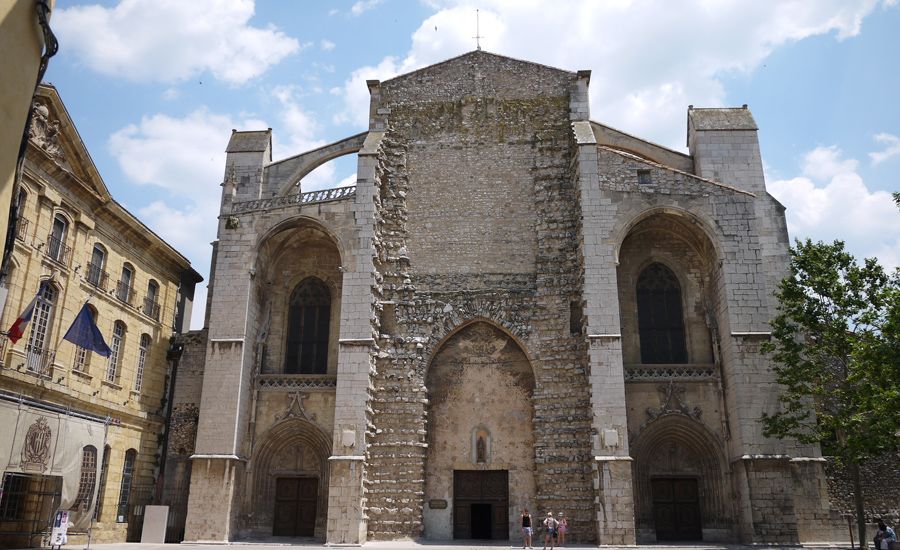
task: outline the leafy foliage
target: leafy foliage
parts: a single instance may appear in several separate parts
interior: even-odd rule
[[[773,337],[762,349],[774,358],[776,379],[784,388],[780,411],[762,418],[765,436],[790,437],[805,443],[824,442],[837,458],[856,463],[895,448],[900,436],[900,269],[890,275],[873,259],[866,259],[860,266],[839,240],[829,244],[807,240],[791,248],[791,276],[782,281],[776,293],[779,300],[778,314],[773,323]]]

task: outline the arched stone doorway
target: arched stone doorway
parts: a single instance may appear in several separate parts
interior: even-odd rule
[[[464,326],[447,338],[434,354],[426,378],[429,400],[424,519],[425,537],[434,540],[463,539],[521,539],[517,512],[526,506],[535,507],[533,412],[532,398],[535,382],[532,367],[525,353],[515,340],[495,326],[482,320]]]
[[[250,508],[247,512],[248,524],[248,534],[252,536],[306,536],[324,540],[326,527],[329,477],[328,464],[331,448],[331,440],[319,428],[307,421],[291,417],[274,426],[263,439],[250,464],[252,479]]]
[[[668,413],[657,418],[647,425],[632,444],[635,514],[636,528],[639,542],[687,540],[722,541],[732,539],[731,527],[733,523],[732,509],[726,483],[727,468],[721,446],[699,421],[684,414]]]

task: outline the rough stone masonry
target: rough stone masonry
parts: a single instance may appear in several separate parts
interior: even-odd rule
[[[567,516],[570,542],[604,544],[683,540],[778,543],[831,539],[838,515],[830,507],[819,448],[763,438],[758,418],[776,406],[777,387],[758,346],[769,337],[773,285],[785,273],[788,242],[782,207],[766,191],[754,119],[747,108],[687,110],[689,155],[673,151],[590,120],[589,71],[571,72],[477,51],[382,82],[368,81],[371,103],[368,131],[315,150],[273,162],[270,131],[234,132],[229,143],[205,332],[186,345],[181,362],[204,364],[200,394],[176,405],[183,431],[195,429],[185,533],[187,541],[226,541],[263,536],[312,537],[339,545],[371,540],[521,539],[520,512],[527,507],[537,522],[549,512]],[[321,191],[304,190],[303,177],[316,167],[346,153],[358,156],[357,186]],[[199,420],[191,427],[192,403],[199,407]]]

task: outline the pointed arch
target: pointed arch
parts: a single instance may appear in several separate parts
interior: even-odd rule
[[[650,532],[655,530],[652,487],[651,480],[666,477],[696,479],[699,491],[701,526],[703,531],[716,530],[730,530],[732,523],[732,514],[726,480],[730,473],[721,442],[699,421],[681,413],[668,413],[660,416],[646,425],[631,443],[630,449],[633,460],[634,497],[636,527],[639,531]]]

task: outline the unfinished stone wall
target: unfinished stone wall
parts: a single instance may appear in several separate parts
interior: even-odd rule
[[[427,417],[426,366],[441,339],[456,327],[481,316],[506,329],[522,342],[535,370],[534,417],[536,502],[528,504],[534,512],[564,510],[569,514],[572,542],[594,541],[590,463],[591,416],[582,337],[571,333],[570,308],[578,293],[577,218],[571,162],[574,150],[569,120],[570,91],[576,75],[479,52],[475,53],[383,83],[377,91],[376,122],[386,129],[380,160],[380,186],[377,234],[381,248],[377,266],[383,280],[379,319],[381,330],[372,404],[374,429],[368,451],[368,507],[370,539],[416,538],[423,534],[426,436],[433,420]],[[435,246],[450,239],[450,246]]]
[[[860,475],[865,503],[866,520],[871,523],[880,518],[896,528],[900,523],[900,498],[898,498],[898,487],[900,487],[900,458],[897,453],[889,453],[870,460],[860,466]],[[827,477],[827,488],[833,507],[842,514],[856,515],[855,510],[852,481],[847,469],[838,465],[833,457],[826,457],[825,470]]]

